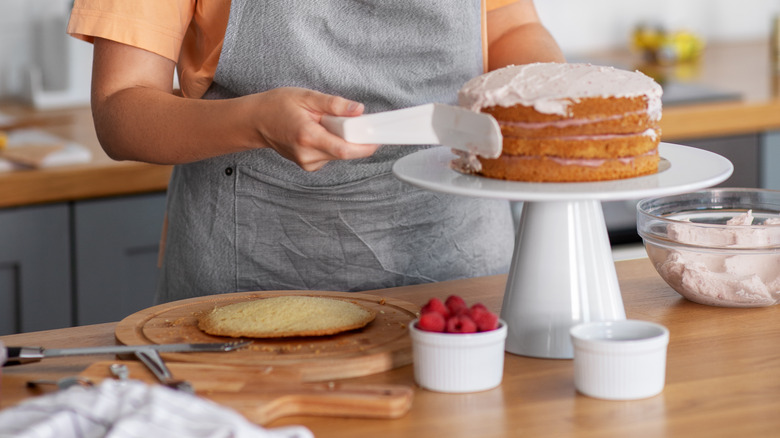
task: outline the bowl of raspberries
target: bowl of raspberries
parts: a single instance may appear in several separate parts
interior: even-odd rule
[[[507,329],[506,324],[495,314],[479,302],[469,306],[460,296],[452,295],[443,300],[432,297],[421,309],[419,318],[413,321],[410,326],[410,333],[412,340],[415,382],[423,388],[437,392],[462,393],[482,391],[494,388],[501,384],[503,374],[504,352]]]

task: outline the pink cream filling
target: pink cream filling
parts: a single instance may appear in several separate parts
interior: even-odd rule
[[[544,137],[544,140],[558,140],[577,141],[594,140],[599,141],[608,140],[625,137],[644,136],[654,139],[657,137],[657,132],[653,129],[648,129],[641,133],[619,134],[588,135],[569,136],[549,137]],[[520,137],[504,136],[507,138],[523,138],[525,137]]]
[[[531,156],[504,156],[503,159],[512,161],[521,160],[538,159],[545,158],[555,162],[562,166],[570,166],[572,165],[588,167],[598,167],[607,162],[617,161],[625,165],[629,165],[636,159],[642,157],[656,155],[658,149],[654,149],[638,156],[628,157],[622,157],[606,159],[584,159],[553,157]]]
[[[550,122],[529,122],[507,121],[499,121],[499,126],[504,126],[528,129],[542,129],[550,127],[559,128],[564,128],[574,126],[582,126],[606,121],[622,119],[627,114],[641,114],[648,111],[635,111],[635,112],[599,118],[593,119],[573,119]],[[651,120],[660,120],[660,114],[655,114],[651,113]]]

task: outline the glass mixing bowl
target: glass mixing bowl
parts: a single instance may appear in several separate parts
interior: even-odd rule
[[[718,188],[678,195],[644,199],[637,204],[637,230],[643,241],[648,255],[656,270],[671,287],[685,298],[701,304],[728,307],[756,307],[772,305],[780,301],[780,191],[762,189]]]

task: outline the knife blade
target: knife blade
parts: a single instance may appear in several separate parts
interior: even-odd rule
[[[324,115],[320,123],[330,132],[352,143],[367,144],[409,145],[416,144],[438,144],[489,158],[497,158],[502,150],[502,134],[497,121],[489,114],[475,112],[465,108],[442,104],[433,103],[413,107],[352,117],[340,117]]]
[[[251,344],[251,340],[222,343],[190,343],[168,344],[129,345],[104,346],[58,349],[38,347],[28,347],[12,346],[6,347],[7,360],[2,366],[15,365],[39,361],[44,358],[74,356],[109,354],[124,354],[135,353],[139,351],[176,352],[222,352],[235,350]]]

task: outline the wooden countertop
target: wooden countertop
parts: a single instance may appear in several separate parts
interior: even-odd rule
[[[663,141],[676,142],[691,138],[744,134],[780,129],[780,100],[777,87],[780,77],[772,73],[768,42],[747,42],[742,43],[711,45],[697,65],[665,69],[666,73],[675,76],[686,76],[681,80],[739,93],[744,97],[739,101],[690,105],[669,106],[665,108],[661,124]],[[171,167],[129,162],[116,162],[107,157],[100,147],[95,134],[89,108],[79,108],[57,111],[38,112],[11,104],[0,104],[0,111],[40,118],[68,118],[67,122],[48,125],[44,129],[54,134],[87,146],[93,152],[93,160],[86,164],[41,170],[27,170],[0,174],[0,208],[51,202],[63,202],[92,198],[162,191],[167,188]],[[594,53],[594,58],[616,65],[636,67],[636,55],[626,52]]]
[[[398,420],[378,420],[314,417],[291,417],[277,420],[268,427],[303,423],[319,438],[440,436],[455,437],[511,437],[516,436],[549,437],[662,437],[697,436],[720,437],[748,436],[752,437],[775,436],[780,428],[780,340],[780,306],[750,309],[708,307],[684,300],[665,284],[653,269],[648,258],[615,263],[628,318],[658,322],[670,329],[665,390],[660,395],[638,401],[602,401],[578,394],[573,385],[573,365],[571,360],[539,359],[506,354],[504,376],[501,387],[484,392],[460,395],[435,393],[415,387],[415,396],[411,412]],[[366,292],[404,300],[420,305],[432,296],[462,295],[469,302],[478,300],[497,311],[500,307],[507,276],[494,276]],[[2,408],[8,407],[31,395],[25,387],[25,380],[45,377],[54,378],[77,374],[94,361],[111,359],[106,357],[47,359],[39,363],[2,369]],[[8,345],[35,345],[62,347],[115,344],[113,331],[116,324],[104,324],[0,337]],[[412,366],[405,366],[391,371],[349,380],[353,382],[414,385]]]
[[[79,143],[89,149],[92,155],[91,161],[87,163],[34,170],[22,170],[7,172],[0,172],[0,208],[55,202],[64,202],[102,197],[129,195],[142,193],[166,191],[172,167],[127,161],[117,162],[108,157],[100,146],[94,128],[90,107],[45,111],[35,111],[17,104],[5,103],[0,105],[0,109],[3,113],[19,117],[19,120],[35,120],[37,124],[36,128],[44,130],[61,138]]]

